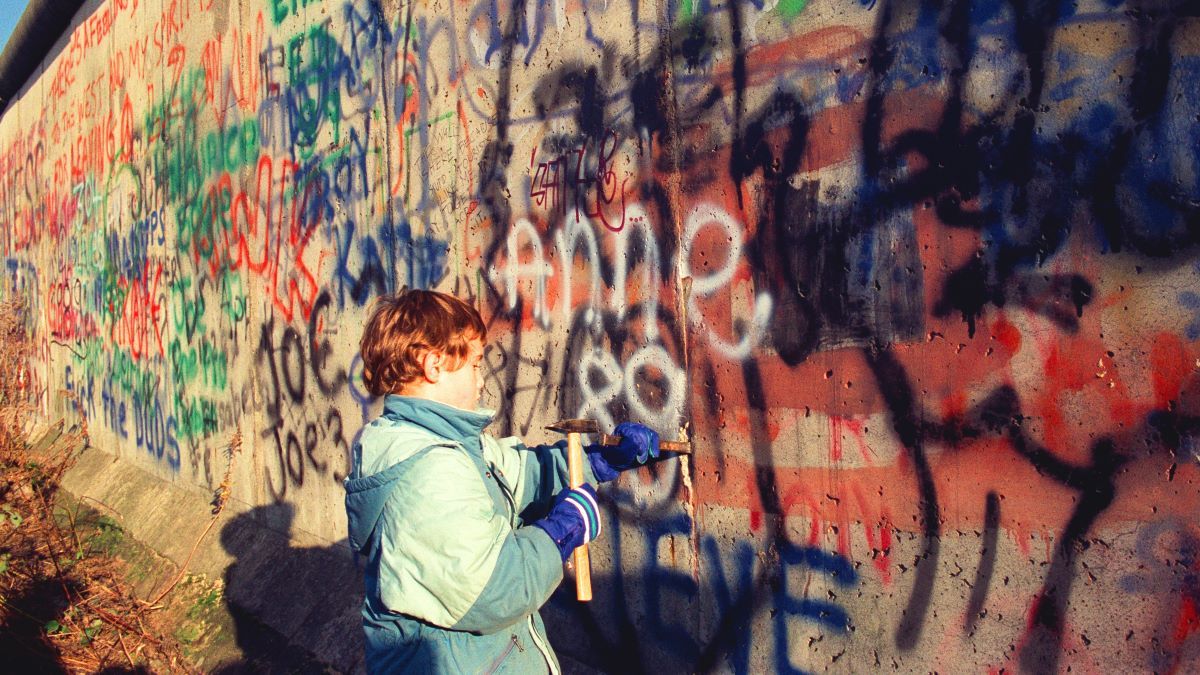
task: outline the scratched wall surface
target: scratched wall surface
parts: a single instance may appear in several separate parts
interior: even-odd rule
[[[288,503],[297,527],[336,545],[345,538],[341,482],[356,433],[379,408],[364,392],[355,348],[371,298],[406,285],[453,291],[478,306],[489,324],[487,401],[501,411],[493,430],[547,442],[542,426],[563,415],[646,422],[671,439],[688,429],[696,455],[627,474],[605,491],[607,530],[593,552],[598,599],[583,607],[562,590],[547,611],[559,651],[609,671],[1188,671],[1200,668],[1200,444],[1200,10],[1189,0],[947,0],[550,1],[111,0],[89,3],[0,122],[0,194],[4,295],[25,298],[39,349],[33,382],[45,416],[86,415],[94,443],[174,483],[211,490],[226,471],[225,443],[238,428],[246,439],[232,479],[233,497],[252,506]]]

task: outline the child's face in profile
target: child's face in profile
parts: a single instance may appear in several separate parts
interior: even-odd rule
[[[439,394],[442,401],[466,410],[474,410],[478,407],[484,383],[482,372],[482,365],[484,348],[481,340],[476,339],[470,342],[467,357],[457,369],[443,372],[442,377],[438,383]]]

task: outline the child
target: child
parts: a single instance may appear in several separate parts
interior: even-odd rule
[[[404,290],[376,301],[362,337],[363,379],[372,395],[385,396],[383,415],[369,423],[355,446],[352,471],[346,482],[350,543],[366,559],[364,617],[367,671],[559,673],[559,667],[537,611],[563,579],[563,563],[574,549],[600,534],[600,518],[591,484],[568,490],[564,445],[528,448],[515,438],[496,439],[484,432],[495,412],[477,408],[483,385],[482,362],[486,329],[476,309],[451,295],[425,290]],[[619,446],[589,447],[584,479],[589,483],[615,479],[618,471],[639,465],[658,454],[658,435],[642,425],[625,423],[614,430],[624,438]]]

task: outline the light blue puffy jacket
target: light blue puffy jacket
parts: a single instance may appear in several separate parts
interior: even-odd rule
[[[563,564],[555,544],[541,528],[525,525],[544,516],[555,495],[568,484],[564,445],[527,447],[516,438],[497,439],[482,433],[495,413],[467,411],[426,399],[388,395],[382,416],[367,425],[354,449],[354,467],[345,483],[350,545],[366,559],[366,595],[363,610],[368,672],[559,673],[559,666],[537,611],[563,579]],[[585,461],[585,479],[596,481]]]

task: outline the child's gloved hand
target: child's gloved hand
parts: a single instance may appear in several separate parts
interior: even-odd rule
[[[576,548],[595,539],[600,534],[601,524],[595,490],[591,485],[585,483],[577,488],[563,490],[556,496],[554,505],[546,517],[531,524],[544,530],[551,538],[559,549],[564,563]]]
[[[614,435],[621,436],[619,445],[609,446],[597,444],[588,446],[588,458],[597,479],[601,481],[610,481],[615,479],[620,471],[643,465],[652,458],[657,458],[659,454],[659,436],[653,429],[637,423],[625,422],[618,425],[614,431]]]

